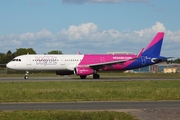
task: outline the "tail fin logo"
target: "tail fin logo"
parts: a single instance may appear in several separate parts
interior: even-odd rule
[[[164,35],[164,32],[158,32],[154,38],[146,48],[144,52],[143,51],[143,55],[147,55],[160,56],[161,49]]]

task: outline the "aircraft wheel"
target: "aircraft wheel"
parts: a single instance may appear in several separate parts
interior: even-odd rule
[[[24,79],[28,79],[29,78],[27,74],[26,76],[25,74]]]
[[[26,73],[24,77],[24,79],[28,79],[29,77],[28,78],[29,71],[26,71]]]
[[[93,74],[93,78],[95,79],[99,79],[100,77],[100,75],[98,74]]]
[[[79,77],[82,79],[86,79],[86,75],[83,75]]]

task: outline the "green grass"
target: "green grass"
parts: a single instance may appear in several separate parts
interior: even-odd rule
[[[149,101],[154,100],[152,101],[161,100],[180,100],[180,81],[178,80],[160,81],[151,81],[145,80],[147,81],[134,81],[112,82],[87,82],[83,81],[83,82],[78,81],[74,82],[62,82],[58,81],[46,82],[0,82],[0,102],[51,102],[84,101]]]
[[[105,72],[99,72],[99,73],[101,77],[101,78],[105,78],[116,77],[126,78],[130,77],[131,78],[179,78],[180,80],[180,73],[168,73],[170,74],[166,73],[168,74],[162,73],[124,73],[116,71],[110,72],[111,71],[107,72],[109,71]],[[37,72],[34,73],[34,71],[30,71],[29,76],[30,77],[56,77],[58,76],[54,73],[56,72],[49,72],[51,73],[46,72],[42,72],[42,73],[37,71]],[[7,74],[0,74],[0,77],[22,77],[26,74],[25,73],[24,71],[21,71],[17,74],[11,74],[13,73],[9,74],[11,73]],[[79,78],[79,76],[73,75],[69,75],[72,77]]]
[[[38,111],[0,111],[0,119],[3,120],[137,120],[137,119],[129,114],[127,114],[122,112],[118,112],[100,111],[87,112],[83,111],[48,111],[40,111],[36,110]]]

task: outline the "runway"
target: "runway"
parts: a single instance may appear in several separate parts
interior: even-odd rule
[[[91,76],[86,79],[81,79],[78,77],[65,76],[63,77],[30,77],[30,78],[26,80],[22,77],[24,76],[20,77],[0,77],[0,82],[39,82],[54,81],[68,81],[66,82],[71,81],[85,81],[89,82],[94,81],[102,81],[106,82],[113,81],[135,81],[150,80],[180,80],[180,78],[148,78],[140,77],[141,78],[134,77],[136,78],[130,77],[113,77],[115,76],[111,77],[103,77],[99,79],[93,79]]]
[[[165,109],[175,108],[180,109],[180,101],[158,101],[156,102],[67,102],[49,103],[1,103],[0,106],[0,110],[113,110],[130,109],[146,109],[151,108],[149,109],[154,109],[159,108],[157,109],[167,108]]]

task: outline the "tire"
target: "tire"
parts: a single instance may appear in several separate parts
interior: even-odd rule
[[[29,78],[26,74],[24,77],[24,79],[28,79]]]
[[[100,75],[98,74],[93,74],[93,78],[95,79],[99,79],[100,77]]]
[[[83,75],[79,77],[82,79],[86,79],[86,75]]]

